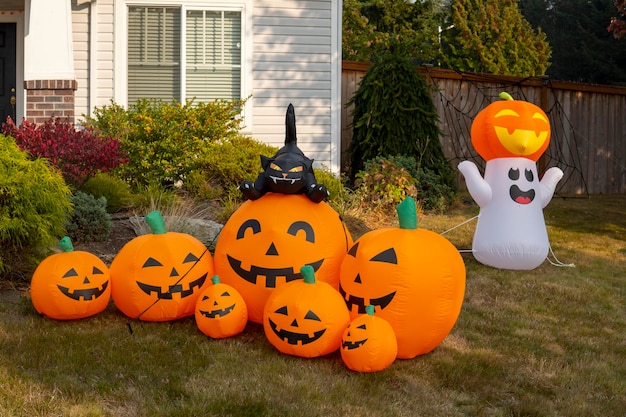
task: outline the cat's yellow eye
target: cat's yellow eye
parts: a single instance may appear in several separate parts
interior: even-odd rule
[[[271,163],[270,166],[271,169],[278,171],[282,171],[282,168],[274,163]]]
[[[303,171],[303,167],[302,166],[299,166],[292,168],[288,171],[291,172],[301,172]]]

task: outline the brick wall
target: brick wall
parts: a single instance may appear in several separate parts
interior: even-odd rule
[[[74,97],[77,86],[76,80],[29,80],[24,82],[24,87],[26,91],[26,113],[25,118],[32,123],[41,124],[53,117],[67,118],[74,124]]]

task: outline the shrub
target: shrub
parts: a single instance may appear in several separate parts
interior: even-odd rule
[[[185,179],[197,166],[199,156],[203,154],[203,149],[212,142],[235,136],[240,128],[241,120],[238,113],[246,100],[236,100],[230,101],[220,100],[209,103],[193,103],[192,99],[184,104],[174,101],[168,104],[158,100],[141,99],[127,110],[114,103],[94,110],[94,117],[85,117],[84,125],[89,128],[94,128],[121,141],[123,151],[129,156],[129,162],[119,167],[115,172],[116,176],[128,182],[135,188],[152,184],[172,184]]]
[[[349,192],[345,187],[341,179],[334,175],[330,170],[325,167],[320,168],[314,168],[314,172],[317,182],[326,186],[329,192],[328,203],[332,206],[339,205],[349,198]]]
[[[24,119],[18,128],[10,118],[2,125],[3,134],[13,137],[20,149],[27,151],[32,158],[44,157],[49,159],[61,172],[67,184],[77,188],[86,180],[97,173],[110,171],[126,161],[119,149],[120,143],[111,137],[101,136],[91,128],[78,130],[69,121],[51,117],[42,125],[33,124]]]
[[[379,206],[385,209],[393,209],[403,200],[407,197],[412,197],[417,199],[416,179],[410,174],[406,168],[400,166],[390,159],[380,158],[365,162],[365,169],[358,173],[355,183],[357,187],[357,192],[363,200]]]
[[[72,207],[68,198],[71,192],[58,171],[45,159],[30,160],[25,152],[20,150],[12,138],[0,134],[0,272],[9,272],[11,265],[7,264],[8,261],[17,262],[21,259],[40,255],[44,249],[56,243],[65,232],[64,226]]]
[[[456,194],[456,182],[452,186],[438,173],[431,169],[423,167],[419,167],[414,157],[403,155],[394,155],[396,156],[379,157],[367,162],[379,164],[384,160],[388,160],[399,167],[406,169],[409,174],[416,180],[417,194],[417,200],[421,210],[426,212],[443,213],[452,203]]]
[[[217,198],[222,199],[228,196],[232,198],[241,199],[243,195],[236,189],[243,180],[254,181],[262,170],[260,155],[272,156],[277,152],[278,148],[259,142],[249,137],[241,135],[237,135],[232,137],[206,144],[200,157],[197,162],[197,170],[184,181],[185,188],[196,198]]]
[[[110,215],[106,212],[106,197],[101,197],[96,199],[93,195],[85,193],[81,191],[77,191],[71,198],[74,209],[71,216],[66,225],[67,235],[75,242],[101,241],[106,239],[111,234],[112,226]]]
[[[122,180],[105,173],[100,173],[89,179],[81,186],[80,191],[92,195],[96,198],[104,197],[106,200],[106,208],[107,212],[112,213],[128,208],[132,203],[132,196],[129,185]]]
[[[365,74],[356,93],[348,104],[354,104],[353,121],[353,135],[349,150],[351,158],[351,179],[355,179],[357,173],[363,168],[363,162],[379,156],[400,155],[408,155],[415,158],[418,168],[428,169],[438,173],[443,182],[454,189],[456,176],[444,154],[439,138],[438,117],[430,94],[431,90],[426,81],[406,58],[390,53],[375,62]]]

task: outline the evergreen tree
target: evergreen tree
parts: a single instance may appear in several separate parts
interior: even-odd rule
[[[540,30],[536,33],[522,14],[515,0],[452,0],[450,17],[451,28],[441,33],[442,47],[443,54],[441,58],[444,67],[456,70],[520,76],[534,76],[543,75],[548,67],[551,54],[551,49],[546,39],[546,35]]]
[[[415,58],[421,62],[434,63],[437,48],[437,33],[438,23],[441,19],[442,7],[442,0],[411,1],[407,0],[343,0],[343,59],[356,61],[369,62],[374,58],[390,51]]]
[[[352,179],[364,167],[364,162],[380,156],[386,157],[402,155],[414,157],[417,162],[417,168],[434,172],[446,186],[455,189],[456,177],[443,151],[440,140],[440,131],[438,127],[438,116],[430,94],[431,88],[410,61],[401,55],[388,53],[374,62],[362,79],[358,89],[349,104],[354,104],[353,121],[353,135],[349,150],[351,158],[351,175]]]
[[[545,73],[551,78],[559,80],[603,84],[626,85],[626,56],[623,52],[623,43],[615,39],[612,33],[607,30],[607,24],[616,11],[613,0],[521,0],[520,9],[533,27],[540,28],[545,32],[553,50],[552,63]]]

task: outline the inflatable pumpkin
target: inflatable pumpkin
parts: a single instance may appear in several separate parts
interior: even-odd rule
[[[396,335],[398,346],[398,358],[411,358],[429,352],[445,339],[458,318],[463,300],[465,287],[465,266],[459,252],[447,239],[431,231],[417,228],[416,205],[411,197],[398,204],[397,210],[400,223],[400,228],[391,227],[367,232],[356,241],[342,261],[340,277],[340,291],[345,299],[353,319],[364,313],[366,305],[374,305],[377,315],[390,323]]]
[[[196,323],[199,329],[206,335],[213,338],[224,338],[236,335],[243,331],[247,323],[248,319],[247,308],[245,302],[239,293],[231,286],[220,282],[220,278],[216,275],[212,277],[212,285],[208,286],[200,295],[196,304],[195,315]]]
[[[300,270],[303,265],[312,265],[319,280],[329,283],[333,288],[338,288],[340,263],[353,241],[338,213],[324,202],[315,203],[305,196],[300,194],[267,193],[257,200],[248,200],[235,211],[223,227],[217,242],[214,256],[215,272],[223,282],[232,286],[240,292],[247,304],[249,320],[258,323],[262,323],[264,304],[273,290],[288,282],[303,279]]]
[[[366,314],[358,316],[351,322],[343,333],[340,353],[343,361],[350,370],[361,372],[375,372],[385,369],[395,361],[398,349],[395,333],[390,324],[385,320],[374,315],[375,307],[369,304],[366,308]]]
[[[136,237],[127,243],[114,258],[110,267],[112,286],[112,297],[117,308],[129,317],[146,321],[167,321],[193,315],[198,297],[209,283],[208,276],[213,275],[214,269],[212,257],[203,243],[189,234],[167,231],[161,213],[154,211],[147,215],[145,219],[153,233]]]
[[[101,312],[107,307],[111,297],[110,278],[109,268],[94,254],[83,251],[75,251],[70,238],[66,236],[60,240],[59,245],[63,252],[48,256],[38,265],[31,279],[30,292],[32,302],[35,309],[44,316],[61,320],[79,319],[89,317]]]
[[[303,280],[294,281],[281,286],[270,295],[265,306],[263,322],[264,331],[271,344],[283,353],[308,358],[326,355],[340,348],[342,334],[349,322],[350,316],[345,304],[338,292],[326,282],[316,281],[313,267],[306,265],[301,268]]]

